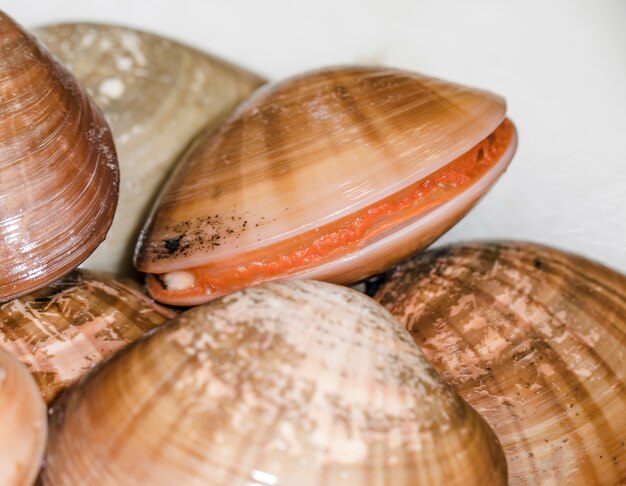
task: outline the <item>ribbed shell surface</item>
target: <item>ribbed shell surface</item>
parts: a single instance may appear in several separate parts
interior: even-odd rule
[[[89,268],[127,274],[133,272],[132,255],[136,241],[152,204],[174,163],[201,129],[209,130],[230,112],[244,98],[265,81],[240,68],[185,45],[160,36],[119,26],[84,23],[70,23],[46,26],[36,30],[35,34],[72,73],[98,104],[111,127],[118,154],[121,176],[119,208],[107,239],[83,265]]]
[[[426,252],[400,265],[377,294],[377,299],[402,321],[438,371],[490,424],[499,437],[507,456],[510,484],[617,485],[626,481],[626,300],[626,277],[583,258],[534,244],[503,242],[458,245]]]
[[[42,483],[60,485],[95,482],[100,485],[155,484],[251,485],[325,485],[504,484],[506,480],[504,457],[495,436],[476,413],[441,381],[401,325],[371,299],[353,290],[324,283],[295,281],[247,289],[191,310],[122,351],[62,397],[53,410],[50,444]]]
[[[47,409],[34,381],[22,364],[4,350],[0,349],[0,483],[4,486],[30,486],[34,482],[40,467],[46,443],[47,429]]]
[[[22,361],[34,377],[44,398],[49,403],[63,390],[89,371],[103,359],[167,320],[175,316],[174,312],[155,303],[143,294],[139,285],[131,280],[117,278],[109,274],[80,270],[76,270],[53,284],[35,292],[0,305],[0,345]]]
[[[109,128],[97,107],[69,73],[33,38],[4,13],[0,12],[0,302],[29,292],[59,278],[82,262],[104,238],[111,223],[118,197],[118,170],[114,145]]]
[[[151,273],[161,273],[228,259],[317,228],[376,202],[425,177],[467,151],[489,135],[504,120],[505,102],[496,95],[420,75],[392,69],[351,67],[332,68],[305,74],[261,89],[243,103],[218,131],[203,136],[182,161],[160,198],[138,244],[136,260],[139,269]],[[172,251],[171,241],[177,241],[176,251]]]

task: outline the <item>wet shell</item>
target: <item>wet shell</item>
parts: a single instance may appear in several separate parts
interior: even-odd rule
[[[46,401],[50,402],[63,390],[89,371],[100,361],[163,322],[175,316],[174,312],[156,304],[141,293],[140,286],[131,280],[115,278],[111,275],[83,270],[76,270],[57,282],[33,293],[0,305],[0,345],[22,361],[33,375]]]
[[[148,277],[148,289],[157,300],[174,304],[196,304],[254,283],[284,277],[315,278],[348,284],[379,272],[437,238],[467,212],[504,171],[515,150],[515,129],[505,117],[505,102],[493,94],[410,73],[391,69],[354,67],[328,69],[307,74],[258,90],[215,133],[204,135],[183,160],[168,185],[145,228],[137,247],[136,264],[141,271],[159,276]]]
[[[154,35],[122,27],[83,23],[71,23],[47,26],[36,30],[36,34],[59,60],[64,63],[93,97],[111,126],[120,161],[121,181],[119,208],[107,239],[83,265],[89,268],[128,274],[135,271],[132,262],[133,248],[151,205],[173,164],[193,138],[203,127],[214,125],[233,109],[240,101],[264,81],[260,78],[223,61],[177,42]]]
[[[622,484],[626,475],[626,277],[585,259],[538,245],[508,242],[458,245],[427,252],[401,264],[376,296],[392,313],[402,321],[439,372],[490,423],[500,440],[508,457],[510,484]]]
[[[99,110],[70,74],[33,38],[4,13],[0,12],[0,302],[22,295],[57,279],[71,270],[84,260],[104,238],[112,220],[118,196],[118,170],[114,146],[109,129]]]
[[[95,482],[100,485],[145,484],[163,485],[178,484],[246,485],[253,484],[341,485],[362,484],[505,484],[506,478],[505,459],[494,435],[481,418],[447,386],[443,384],[401,325],[371,299],[353,290],[324,283],[295,281],[252,288],[191,310],[118,354],[62,397],[52,412],[50,445],[42,483],[59,485]]]
[[[33,483],[39,470],[46,442],[47,430],[47,412],[46,407],[32,378],[22,364],[5,351],[0,348],[0,483],[4,486],[28,486]]]

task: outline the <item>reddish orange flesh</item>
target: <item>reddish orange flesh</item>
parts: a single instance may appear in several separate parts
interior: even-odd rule
[[[315,266],[343,255],[363,246],[386,230],[422,215],[447,202],[468,188],[494,166],[512,142],[514,131],[512,123],[505,119],[493,133],[469,151],[423,179],[376,203],[331,223],[293,238],[237,256],[236,261],[225,261],[207,266],[183,269],[195,276],[195,286],[182,290],[167,290],[155,276],[148,276],[148,289],[154,298],[168,302],[183,300],[200,295],[223,295],[254,284]]]

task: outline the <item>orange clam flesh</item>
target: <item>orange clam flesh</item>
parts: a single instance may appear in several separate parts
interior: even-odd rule
[[[188,153],[162,195],[144,229],[136,251],[136,265],[148,274],[147,289],[159,301],[177,305],[194,305],[263,281],[290,277],[323,279],[339,283],[355,282],[379,272],[436,239],[464,215],[504,172],[516,149],[515,126],[505,117],[505,101],[493,94],[402,71],[374,68],[334,68],[307,74],[261,90],[239,108],[219,130],[203,137]]]

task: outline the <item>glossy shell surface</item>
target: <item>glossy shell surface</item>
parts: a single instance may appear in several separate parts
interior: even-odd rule
[[[216,124],[256,87],[263,83],[262,79],[240,68],[178,42],[156,35],[118,26],[86,23],[69,23],[41,27],[34,33],[76,77],[102,110],[111,127],[119,157],[121,180],[119,208],[107,239],[83,265],[89,268],[126,274],[133,273],[132,257],[133,247],[153,201],[175,162],[198,132]]]
[[[506,169],[515,149],[515,129],[505,118],[505,101],[496,95],[416,74],[388,68],[333,68],[309,73],[258,90],[215,132],[202,137],[177,168],[145,228],[137,248],[136,263],[141,272],[164,274],[202,268],[203,290],[188,295],[166,280],[149,279],[149,290],[158,300],[191,305],[260,281],[288,276],[331,280],[341,283],[353,282],[380,271],[434,240],[464,215]],[[159,285],[172,292],[159,292]],[[462,158],[472,153],[471,161]]]
[[[47,410],[34,381],[22,364],[4,350],[0,349],[0,483],[4,486],[30,486],[36,478],[43,457],[47,433]]]
[[[116,278],[109,274],[80,270],[76,270],[53,284],[28,295],[0,305],[0,345],[22,361],[33,375],[46,401],[50,402],[63,390],[89,371],[103,359],[167,320],[175,316],[174,312],[157,304],[142,294],[140,286],[131,280]]]
[[[498,441],[482,419],[439,378],[399,323],[374,301],[354,290],[325,283],[292,281],[247,289],[189,311],[119,353],[62,397],[52,412],[50,446],[42,483],[60,485],[94,481],[101,485],[148,484],[284,485],[419,484],[505,484],[506,476],[505,462]]]
[[[534,244],[504,242],[452,246],[423,253],[400,265],[377,294],[377,299],[402,321],[438,371],[490,424],[500,439],[508,459],[510,484],[622,484],[626,474],[626,277],[580,257]]]
[[[0,11],[0,302],[29,292],[57,279],[79,265],[105,237],[112,220],[118,197],[118,170],[114,145],[109,128],[97,107],[68,71],[51,56],[37,41],[6,15]]]

